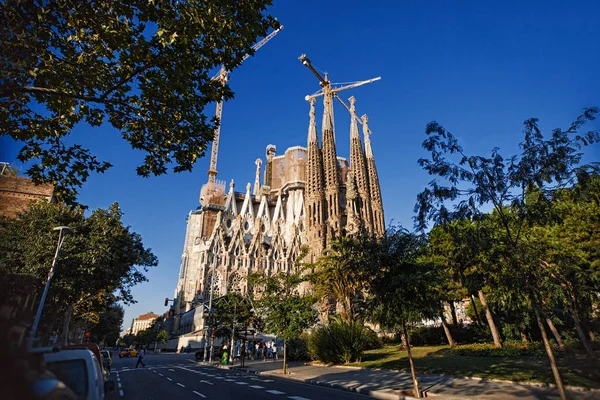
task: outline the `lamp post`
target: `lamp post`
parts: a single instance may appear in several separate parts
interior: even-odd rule
[[[213,254],[213,266],[212,270],[210,290],[208,310],[209,318],[212,313],[212,305],[214,286],[215,280],[215,276],[217,264],[218,250],[216,245]],[[208,361],[212,362],[214,349],[212,335],[210,335],[210,359],[208,359],[207,344],[209,333],[210,327],[207,327],[205,335],[204,348],[204,362]],[[205,317],[205,323],[207,320]],[[214,254],[215,251],[217,254]]]
[[[42,312],[49,288],[51,280],[54,274],[54,271],[59,254],[61,248],[65,238],[66,233],[73,232],[72,228],[65,226],[59,226],[52,229],[55,231],[59,231],[59,237],[56,250],[48,276],[42,296],[30,333],[28,341],[28,347],[30,350],[33,346],[33,343],[35,339],[36,332],[40,321]]]

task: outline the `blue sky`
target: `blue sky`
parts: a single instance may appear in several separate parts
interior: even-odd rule
[[[522,134],[522,121],[537,116],[544,131],[567,126],[585,106],[600,106],[600,2],[532,1],[499,2],[439,1],[280,1],[270,10],[286,28],[230,75],[230,83],[237,97],[224,105],[218,168],[220,180],[235,180],[237,191],[244,191],[246,183],[254,180],[255,158],[264,157],[267,144],[275,144],[279,154],[292,145],[305,145],[308,126],[308,104],[303,97],[320,89],[317,80],[297,59],[304,52],[318,69],[329,72],[332,82],[347,82],[382,76],[382,80],[341,94],[343,98],[355,95],[359,114],[369,114],[373,147],[380,176],[386,219],[411,228],[415,197],[431,179],[417,166],[417,159],[426,155],[421,147],[426,123],[437,120],[457,136],[467,152],[486,155],[496,145],[505,156],[515,153]],[[92,209],[118,202],[125,214],[124,221],[138,233],[159,258],[161,264],[146,274],[150,280],[132,290],[138,303],[126,308],[125,328],[135,316],[149,311],[163,313],[165,296],[171,298],[176,286],[188,212],[198,206],[199,189],[206,180],[209,158],[200,159],[194,171],[146,179],[135,176],[135,167],[140,164],[144,155],[129,148],[116,131],[107,126],[93,129],[80,125],[71,138],[88,146],[101,158],[115,164],[106,174],[92,176],[81,191],[80,200]],[[338,155],[349,156],[349,118],[345,109],[335,108]],[[2,161],[14,162],[19,146],[2,137]],[[586,148],[586,160],[600,160],[600,147]],[[600,128],[598,121],[588,127]]]

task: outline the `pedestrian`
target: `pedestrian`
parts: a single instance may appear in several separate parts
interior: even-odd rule
[[[142,367],[145,367],[145,362],[144,364],[143,359],[145,355],[145,350],[142,348],[138,354],[138,358],[135,369],[136,367],[137,369],[140,363],[142,364]]]
[[[272,348],[271,343],[268,343],[267,346],[267,358],[270,359],[271,359],[272,355]]]
[[[255,345],[255,352],[254,354],[255,358],[259,358],[260,356],[260,345],[258,341]]]
[[[263,361],[266,361],[267,357],[267,348],[266,343],[263,343],[262,348]]]
[[[272,354],[273,360],[277,360],[278,358],[277,347],[275,343],[273,343],[272,348]]]
[[[252,343],[253,342],[248,342],[247,346],[248,358],[253,360],[254,358],[253,351],[254,347]]]

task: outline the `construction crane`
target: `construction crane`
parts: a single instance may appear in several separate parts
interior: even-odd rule
[[[380,80],[381,76],[363,81],[359,81],[346,84],[341,84],[337,87],[333,87],[334,84],[329,81],[327,73],[323,76],[316,70],[307,57],[306,54],[302,54],[298,59],[319,79],[322,90],[312,95],[307,95],[305,98],[308,102],[310,99],[328,95],[336,98],[342,105],[345,108],[350,112],[350,108],[341,98],[338,94],[338,92],[360,86]],[[359,124],[363,125],[363,121],[357,115],[355,118]]]
[[[210,164],[208,173],[209,179],[209,184],[214,184],[217,176],[217,165],[219,142],[221,126],[223,104],[223,100],[221,97],[216,106],[216,118],[218,119],[219,123],[214,132],[214,137],[212,143]],[[283,29],[283,24],[280,27],[272,32],[260,41],[253,45],[252,48],[255,51],[259,49],[263,46]],[[226,70],[224,65],[222,65],[219,72],[211,79],[214,81],[219,80],[223,86],[228,80],[230,71]],[[246,59],[250,57],[250,54],[245,54],[241,62],[245,61]]]

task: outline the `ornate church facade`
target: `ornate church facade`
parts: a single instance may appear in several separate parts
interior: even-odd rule
[[[273,274],[290,268],[296,260],[302,246],[309,246],[309,261],[314,260],[335,238],[363,231],[378,237],[385,233],[384,212],[378,175],[372,148],[366,114],[360,120],[363,130],[364,143],[360,138],[354,98],[350,98],[350,161],[337,155],[333,119],[332,96],[325,96],[320,142],[318,137],[314,98],[310,99],[310,105],[307,147],[298,146],[289,148],[282,154],[277,154],[275,146],[267,145],[265,162],[257,158],[254,185],[248,183],[243,192],[236,191],[233,180],[228,186],[224,181],[209,182],[202,187],[200,194],[200,206],[189,213],[178,283],[175,291],[174,314],[182,317],[176,321],[173,333],[185,333],[203,329],[202,311],[194,311],[194,306],[209,299],[211,289],[215,298],[233,290],[245,293],[249,290],[245,277],[252,273]],[[184,330],[176,327],[188,326]]]

